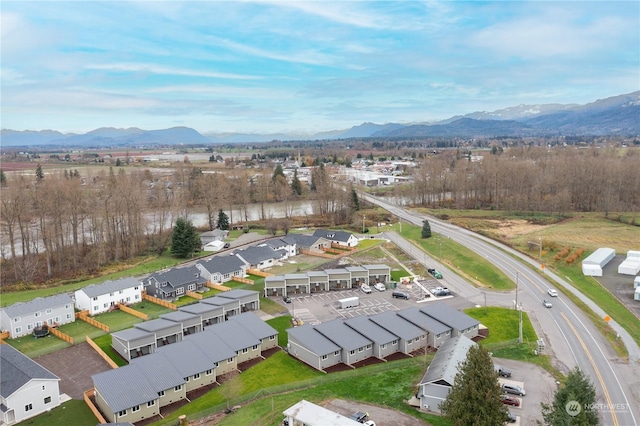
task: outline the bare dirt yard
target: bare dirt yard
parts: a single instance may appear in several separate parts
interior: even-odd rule
[[[373,420],[377,426],[426,426],[429,424],[420,420],[398,411],[378,406],[358,402],[339,399],[332,399],[325,402],[321,405],[328,409],[348,417],[353,413],[359,411],[363,411],[369,414],[369,419]]]

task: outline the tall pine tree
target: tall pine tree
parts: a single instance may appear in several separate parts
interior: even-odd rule
[[[507,418],[507,408],[501,401],[502,390],[498,381],[498,376],[490,356],[486,349],[478,345],[473,345],[469,350],[465,361],[458,366],[458,372],[455,378],[454,383],[447,397],[440,405],[443,414],[454,426],[492,426],[504,424]]]
[[[223,230],[228,230],[229,228],[229,218],[226,214],[221,208],[218,213],[217,228]]]
[[[201,247],[201,242],[200,237],[196,229],[189,220],[182,218],[178,218],[174,227],[172,238],[171,253],[176,256],[185,258],[190,257]]]
[[[422,238],[430,238],[432,235],[430,225],[428,221],[429,220],[424,220],[421,234]]]
[[[545,425],[553,426],[558,425],[599,425],[598,414],[594,407],[596,400],[596,395],[595,388],[590,380],[577,365],[574,369],[569,372],[567,379],[563,387],[556,390],[552,404],[542,403],[542,414]]]

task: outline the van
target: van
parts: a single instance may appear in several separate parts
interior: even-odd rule
[[[517,385],[509,384],[502,384],[502,389],[505,393],[512,394],[520,396],[525,396],[526,394],[525,390],[521,387]]]
[[[411,297],[410,296],[408,293],[402,291],[394,290],[392,293],[392,297],[395,298],[401,298],[407,300]]]

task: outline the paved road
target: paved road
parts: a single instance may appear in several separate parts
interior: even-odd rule
[[[598,411],[603,424],[629,426],[638,424],[636,419],[640,419],[640,373],[637,361],[640,350],[625,330],[613,322],[611,324],[624,340],[629,350],[631,362],[627,364],[619,362],[609,344],[582,312],[569,300],[565,300],[562,296],[553,298],[553,308],[549,309],[542,306],[541,300],[547,297],[547,289],[554,286],[549,279],[579,294],[599,315],[605,313],[561,278],[548,272],[543,276],[533,269],[540,267],[535,261],[503,245],[474,233],[433,218],[428,217],[432,230],[465,246],[484,257],[518,283],[518,302],[534,320],[545,339],[545,343],[553,352],[557,367],[565,372],[577,365],[592,378],[597,394]],[[393,241],[418,260],[431,267],[435,265],[446,273],[445,279],[450,280],[449,286],[462,296],[479,305],[487,304],[502,306],[514,306],[516,293],[485,292],[468,284],[434,259],[430,258],[418,248],[403,240]],[[363,198],[384,208],[407,222],[418,225],[427,217],[413,213],[376,197],[363,194]],[[394,239],[392,233],[388,233],[390,239]]]

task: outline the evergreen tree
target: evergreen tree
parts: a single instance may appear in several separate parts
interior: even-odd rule
[[[281,177],[285,178],[284,172],[282,167],[281,164],[277,164],[273,174],[272,179],[274,182],[278,177],[279,176],[283,176]]]
[[[361,209],[360,208],[359,200],[357,192],[353,187],[351,190],[351,196],[353,209],[357,211],[357,210]]]
[[[302,193],[302,186],[300,181],[297,175],[297,168],[294,172],[294,175],[292,179],[291,186],[292,191],[299,197]]]
[[[189,220],[182,218],[178,218],[174,227],[172,238],[171,253],[176,256],[185,258],[190,257],[201,247],[201,241],[196,229]]]
[[[443,414],[454,426],[465,426],[469,425],[480,426],[492,426],[504,424],[507,418],[507,409],[500,399],[502,392],[493,363],[487,350],[479,345],[473,345],[469,350],[466,360],[458,366],[458,372],[455,377],[453,385],[446,399],[441,403],[440,407]]]
[[[39,182],[43,180],[44,178],[44,174],[41,166],[38,162],[35,173],[36,179]]]
[[[422,229],[421,233],[421,237],[424,238],[430,238],[432,235],[430,225],[428,221],[426,220],[424,220]]]
[[[218,213],[217,228],[223,230],[228,230],[229,228],[229,218],[226,214],[221,208]]]
[[[0,186],[2,187],[6,187],[7,185],[6,175],[2,169],[0,169]]]
[[[589,378],[584,374],[580,368],[576,366],[568,375],[566,382],[562,388],[557,389],[554,395],[554,399],[551,404],[541,403],[544,424],[552,426],[559,425],[598,425],[598,414],[594,407],[596,400],[596,395],[595,388]]]

